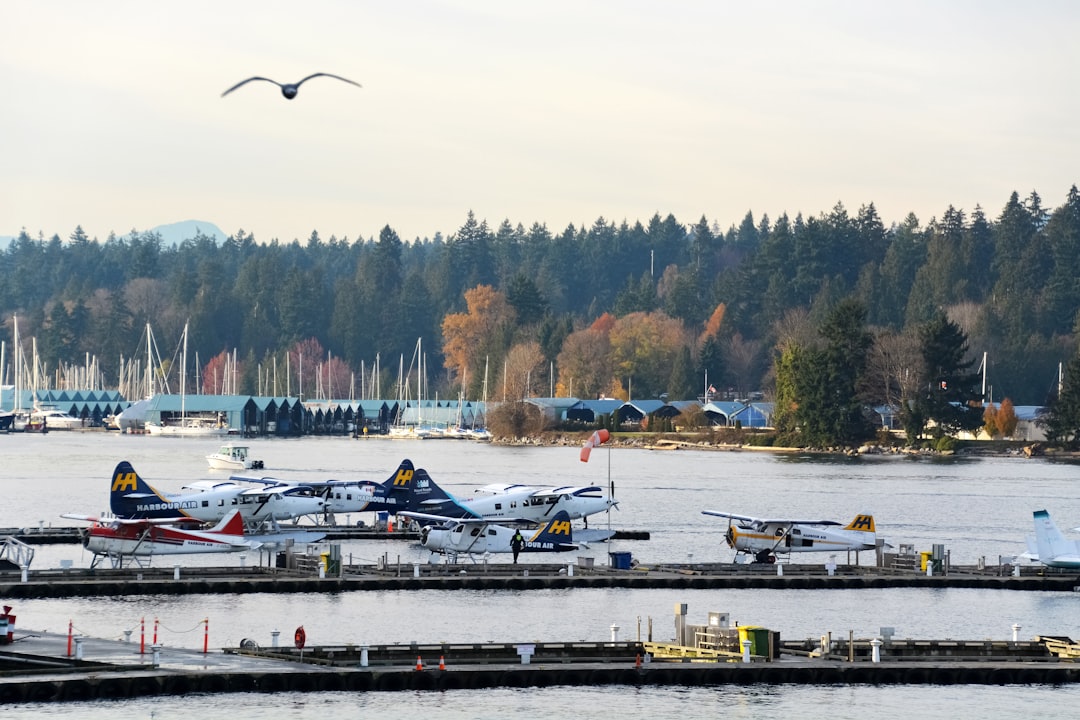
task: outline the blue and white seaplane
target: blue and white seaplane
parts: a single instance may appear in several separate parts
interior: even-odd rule
[[[297,482],[275,478],[238,475],[229,476],[231,482],[256,484],[271,487],[301,487],[308,488],[325,502],[324,513],[327,519],[335,513],[375,512],[384,511],[394,514],[410,507],[415,468],[409,459],[405,459],[388,479],[382,482],[366,480],[334,480]]]
[[[753,562],[764,563],[775,563],[777,555],[798,552],[829,552],[874,550],[877,544],[874,516],[867,514],[857,515],[851,522],[841,528],[841,523],[827,520],[806,520],[758,518],[719,511],[703,510],[702,514],[726,518],[730,521],[724,536],[727,544],[738,553],[744,553],[753,557]]]
[[[429,523],[421,527],[421,545],[433,553],[444,554],[450,556],[513,552],[511,541],[515,533],[523,527],[534,523],[522,519],[501,521],[479,518],[452,519],[436,515],[406,511],[398,515]],[[524,553],[545,552],[566,552],[576,550],[586,543],[574,539],[569,516],[565,511],[560,511],[534,529],[524,533],[524,541],[519,551]],[[614,531],[591,531],[595,540],[604,540],[614,535]]]
[[[513,484],[490,484],[477,489],[471,496],[454,496],[436,484],[424,469],[417,469],[412,477],[405,483],[411,493],[408,510],[417,513],[424,513],[442,518],[481,519],[492,521],[525,521],[535,523],[547,522],[561,512],[565,512],[570,520],[585,519],[589,516],[616,508],[618,503],[597,486],[568,486],[544,487]]]
[[[231,482],[199,481],[183,487],[179,493],[165,493],[156,489],[139,476],[128,461],[121,461],[114,470],[110,490],[110,510],[117,518],[137,520],[156,519],[182,519],[210,523],[219,522],[236,509],[249,531],[260,525],[275,525],[277,521],[294,519],[323,512],[326,502],[309,487],[296,485],[281,485],[266,487],[250,487]],[[286,536],[298,543],[314,542],[323,537],[325,533],[303,535],[293,533]]]

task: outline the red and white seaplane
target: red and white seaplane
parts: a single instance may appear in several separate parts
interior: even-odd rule
[[[140,567],[154,555],[165,555],[246,551],[258,548],[260,544],[245,536],[243,521],[239,510],[233,510],[215,526],[206,530],[183,528],[193,524],[192,519],[183,517],[134,519],[102,518],[78,514],[63,514],[64,518],[86,521],[93,523],[83,535],[83,545],[94,554],[91,569],[106,557],[114,568],[120,568],[128,558]]]

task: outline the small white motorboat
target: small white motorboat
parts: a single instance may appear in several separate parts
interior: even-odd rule
[[[230,444],[221,445],[218,451],[206,456],[208,462],[211,469],[230,470],[260,469],[264,467],[263,461],[251,459],[249,446]]]

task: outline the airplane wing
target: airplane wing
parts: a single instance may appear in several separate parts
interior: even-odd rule
[[[556,487],[558,488],[544,489],[534,494],[538,496],[556,496],[566,494],[576,497],[603,497],[604,489],[598,486],[579,487],[571,486]]]
[[[573,541],[576,543],[586,544],[605,541],[611,538],[615,535],[615,531],[611,530],[605,530],[584,528],[573,532]]]
[[[827,520],[810,520],[783,518],[761,518],[711,510],[703,510],[702,514],[721,517],[757,524],[773,524],[771,523],[786,525],[832,525],[830,526],[842,525],[839,522]]]
[[[430,522],[447,523],[470,525],[523,525],[528,526],[537,525],[536,521],[523,518],[506,518],[478,517],[452,518],[440,515],[410,511],[399,511],[397,515]]]
[[[105,525],[115,524],[124,525],[146,526],[153,525],[174,525],[184,523],[192,523],[201,524],[201,521],[188,517],[180,516],[168,518],[158,518],[128,519],[111,517],[105,518],[81,514],[67,513],[60,516],[67,519],[80,520]]]
[[[269,477],[255,477],[240,475],[230,475],[228,479],[234,482],[242,482],[269,485],[282,485],[289,484],[285,481]]]
[[[530,486],[519,484],[493,483],[475,489],[473,493],[482,494],[506,494],[512,492],[516,492],[536,489]]]
[[[283,545],[287,541],[292,540],[296,545],[316,543],[325,538],[326,533],[309,531],[295,531],[293,532],[267,533],[265,534],[252,534],[248,533],[243,537],[251,542],[252,548],[256,549],[261,546],[273,544]]]

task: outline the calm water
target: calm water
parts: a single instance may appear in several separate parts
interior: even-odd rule
[[[605,485],[613,479],[621,508],[611,516],[612,526],[650,531],[653,539],[582,550],[603,563],[609,550],[629,551],[644,564],[731,559],[722,542],[723,521],[699,514],[704,507],[765,516],[811,516],[846,520],[860,512],[873,512],[879,531],[891,544],[910,543],[920,550],[944,542],[958,564],[1022,553],[1033,510],[1047,508],[1063,529],[1080,524],[1079,466],[1018,458],[936,460],[893,457],[851,459],[784,456],[747,452],[598,451],[587,464],[579,462],[577,448],[500,448],[457,442],[302,439],[252,442],[254,456],[266,462],[265,474],[290,479],[383,479],[407,456],[453,493],[465,493],[478,484],[497,481]],[[895,626],[898,637],[1010,638],[1013,622],[1023,626],[1022,634],[1080,635],[1080,595],[967,590],[735,591],[598,589],[537,591],[456,591],[28,600],[17,607],[21,629],[63,631],[70,619],[87,635],[117,638],[144,618],[159,617],[165,645],[199,648],[202,617],[210,619],[211,646],[233,645],[248,637],[269,645],[271,630],[288,631],[303,623],[311,643],[476,641],[603,640],[617,624],[624,640],[646,632],[651,618],[656,639],[672,637],[674,603],[690,603],[690,622],[704,622],[709,610],[727,611],[739,622],[765,625],[790,638],[876,633],[881,626]],[[4,717],[47,717],[74,712],[80,717],[176,717],[202,712],[211,716],[317,718],[355,717],[357,711],[437,714],[441,717],[503,717],[516,713],[556,712],[589,718],[615,711],[634,717],[675,717],[705,709],[733,717],[804,712],[807,705],[830,717],[905,716],[1058,717],[1075,708],[1080,692],[1077,688],[804,688],[776,688],[499,690],[354,695],[342,694],[195,697],[81,705],[4,707]],[[170,492],[193,480],[227,475],[208,471],[204,458],[217,442],[138,436],[57,434],[0,437],[1,527],[67,523],[60,513],[105,511],[110,471],[125,458],[151,483]],[[367,562],[382,554],[405,563],[428,560],[427,552],[406,542],[347,543],[342,552]],[[45,546],[38,551],[34,567],[56,567],[65,558],[82,567],[90,560],[78,546]],[[247,556],[181,557],[181,564],[254,564],[261,560],[254,552]]]

